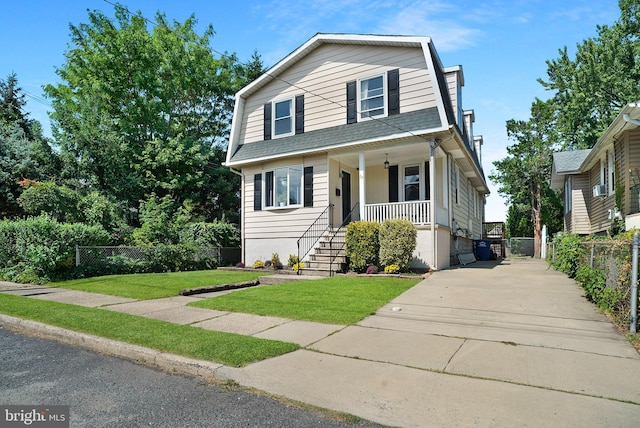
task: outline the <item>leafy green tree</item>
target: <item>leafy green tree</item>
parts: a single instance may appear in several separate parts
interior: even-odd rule
[[[536,99],[531,108],[531,118],[527,121],[510,119],[507,123],[507,136],[516,143],[506,148],[509,156],[493,163],[496,169],[488,176],[500,186],[498,192],[506,198],[511,205],[520,206],[529,202],[531,223],[534,240],[534,254],[539,257],[540,251],[540,243],[543,220],[543,206],[548,203],[549,199],[545,197],[551,189],[549,189],[552,155],[557,138],[554,132],[554,123],[555,119],[552,104]]]
[[[28,186],[22,193],[20,198],[20,202],[23,208],[26,213],[35,216],[46,214],[51,216],[60,222],[75,222],[79,220],[78,206],[79,196],[75,191],[65,186],[59,185],[52,181],[36,182]]]
[[[89,11],[87,24],[71,25],[71,40],[64,64],[57,72],[63,83],[45,87],[54,109],[52,115],[53,133],[67,163],[67,177],[84,177],[86,181],[135,209],[141,200],[148,200],[154,193],[158,198],[169,197],[180,205],[189,200],[197,207],[211,206],[207,190],[215,194],[223,192],[206,188],[213,182],[206,176],[207,168],[218,168],[216,149],[227,139],[233,108],[233,95],[263,68],[258,56],[246,65],[240,64],[234,55],[214,56],[209,42],[214,33],[210,25],[202,36],[195,32],[196,19],[192,16],[183,22],[169,22],[164,14],[158,13],[152,25],[140,14],[132,14],[121,6],[116,6],[114,20],[98,11]],[[218,199],[220,213],[209,214],[220,219],[226,212],[237,212],[238,196],[232,200]]]
[[[545,88],[554,92],[553,103],[557,119],[556,124],[559,140],[563,142],[564,148],[591,148],[602,133],[615,117],[621,107],[630,102],[640,99],[640,37],[640,7],[637,0],[619,0],[621,16],[612,26],[604,25],[597,27],[597,37],[587,39],[577,44],[575,57],[571,57],[566,46],[559,50],[559,58],[547,61],[547,80],[538,79]]]

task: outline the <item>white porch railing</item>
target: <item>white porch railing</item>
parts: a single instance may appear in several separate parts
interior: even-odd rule
[[[417,225],[421,225],[430,224],[430,201],[411,201],[409,202],[386,203],[372,204],[365,204],[365,208],[364,212],[365,220],[369,221],[382,222],[388,219],[406,219]]]

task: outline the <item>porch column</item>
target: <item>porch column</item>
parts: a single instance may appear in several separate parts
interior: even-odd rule
[[[365,197],[366,193],[365,188],[365,159],[364,152],[360,151],[359,154],[359,174],[358,172],[359,178],[359,208],[360,220],[365,220]]]
[[[436,183],[436,149],[438,145],[435,140],[432,139],[430,143],[430,183],[430,223],[431,231],[433,242],[433,250],[432,254],[433,258],[431,265],[431,269],[437,269],[437,264],[438,256],[437,251],[438,245],[437,243],[435,226],[436,222]]]

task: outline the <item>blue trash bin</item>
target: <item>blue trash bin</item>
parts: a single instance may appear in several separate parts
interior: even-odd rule
[[[491,242],[493,241],[484,239],[482,240],[478,240],[476,243],[476,252],[478,257],[480,261],[486,261],[490,260]]]

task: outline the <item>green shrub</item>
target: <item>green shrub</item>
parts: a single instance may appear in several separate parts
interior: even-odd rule
[[[413,258],[413,253],[416,247],[417,231],[414,225],[409,221],[405,219],[393,219],[386,220],[380,225],[379,234],[380,250],[380,263],[385,266],[393,265],[397,265],[401,271],[407,271]]]
[[[180,232],[180,243],[189,245],[193,245],[203,247],[237,247],[240,243],[240,232],[238,228],[232,224],[217,220],[210,223],[201,222],[191,223],[184,226]]]
[[[291,266],[292,270],[296,271],[296,272],[300,269],[304,269],[305,266],[303,262],[297,262]]]
[[[577,270],[575,277],[576,282],[585,290],[585,296],[590,300],[596,303],[598,303],[601,299],[602,294],[606,286],[606,281],[604,276],[600,270],[592,268],[586,265],[582,265]]]
[[[288,259],[288,263],[287,263],[289,267],[294,268],[292,267],[301,262],[298,256],[293,254],[290,254]]]
[[[345,236],[346,244],[346,252],[349,259],[349,265],[350,269],[358,272],[364,272],[369,265],[379,265],[379,224],[375,222],[357,221],[348,224],[346,230]]]
[[[574,279],[577,273],[581,256],[585,253],[585,249],[581,244],[581,238],[576,234],[564,234],[554,238],[555,250],[555,261],[552,262],[553,267],[558,270],[567,274]]]
[[[256,269],[264,268],[264,263],[260,260],[254,261],[253,268]]]
[[[3,278],[18,282],[45,282],[53,278],[59,277],[75,265],[75,245],[107,245],[109,241],[109,234],[100,226],[88,226],[81,224],[63,224],[45,215],[41,216],[12,222],[7,220],[0,221],[0,266]]]

